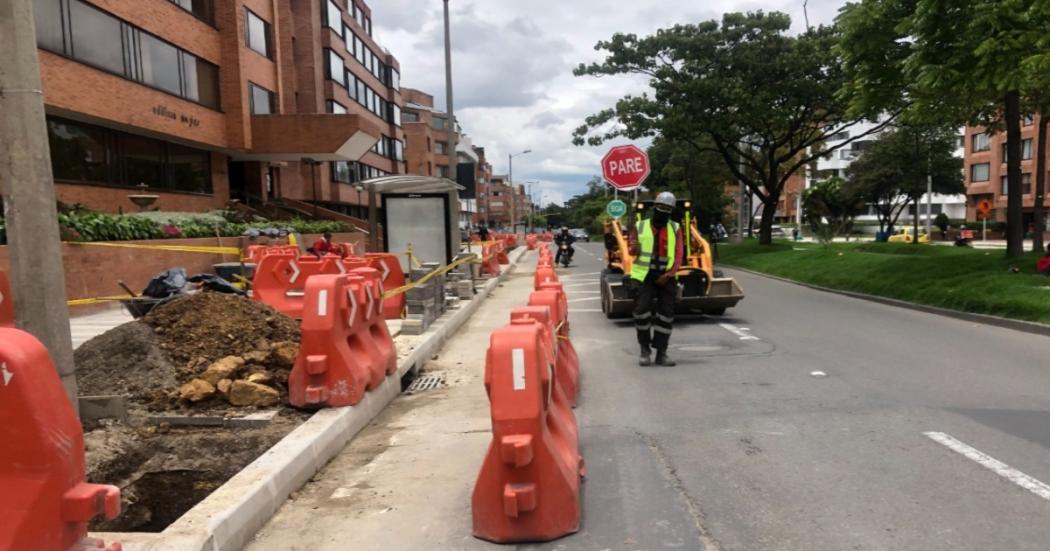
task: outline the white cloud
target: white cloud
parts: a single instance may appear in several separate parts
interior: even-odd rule
[[[476,145],[484,146],[496,173],[507,172],[507,153],[532,149],[531,154],[515,158],[515,180],[520,183],[535,179],[534,190],[542,189],[550,201],[560,202],[582,191],[586,182],[599,171],[598,162],[606,148],[577,147],[571,144],[572,131],[590,114],[610,106],[622,95],[645,90],[643,78],[576,78],[571,71],[579,63],[601,60],[593,45],[619,31],[644,35],[677,23],[692,23],[720,17],[723,12],[756,10],[789,12],[795,32],[804,30],[803,0],[710,0],[702,4],[675,0],[650,0],[632,3],[611,3],[606,0],[451,0],[454,81],[457,118]],[[442,1],[438,0],[373,0],[373,20],[377,40],[400,60],[403,86],[417,88],[434,95],[437,106],[445,105]],[[831,23],[845,0],[807,0],[810,25]]]

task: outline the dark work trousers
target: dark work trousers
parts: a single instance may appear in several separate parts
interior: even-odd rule
[[[648,273],[644,283],[639,284],[633,314],[637,331],[638,341],[643,350],[654,349],[659,353],[666,352],[674,321],[674,310],[677,293],[677,282],[673,278],[661,287],[655,282],[659,275],[652,270]]]

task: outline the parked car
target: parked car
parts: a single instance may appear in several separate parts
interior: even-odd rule
[[[913,228],[905,228],[900,230],[895,234],[889,237],[888,241],[892,243],[913,243]],[[929,243],[930,239],[928,234],[924,232],[919,234],[918,243]]]
[[[570,229],[569,232],[577,241],[589,241],[589,235],[587,231],[581,228],[577,228],[573,229]]]
[[[771,229],[771,236],[779,238],[786,238],[787,234],[781,226],[777,225],[773,225]]]

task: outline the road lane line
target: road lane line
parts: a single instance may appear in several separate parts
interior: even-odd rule
[[[726,323],[720,323],[719,326],[733,334],[738,336],[742,340],[761,340],[755,336],[748,333],[749,329],[747,328],[740,328],[734,325]]]
[[[576,309],[570,308],[569,313],[601,313],[604,312],[600,309]]]
[[[988,469],[1002,477],[1050,502],[1050,486],[993,458],[945,433],[939,432],[923,432],[924,435]]]
[[[592,301],[599,300],[602,298],[599,296],[597,297],[588,297],[568,300],[567,302],[570,303],[574,303],[588,301]]]

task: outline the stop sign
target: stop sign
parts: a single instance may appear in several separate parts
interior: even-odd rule
[[[612,148],[602,159],[602,173],[604,179],[617,189],[626,191],[637,188],[650,174],[649,158],[646,152],[633,145],[625,145]]]

